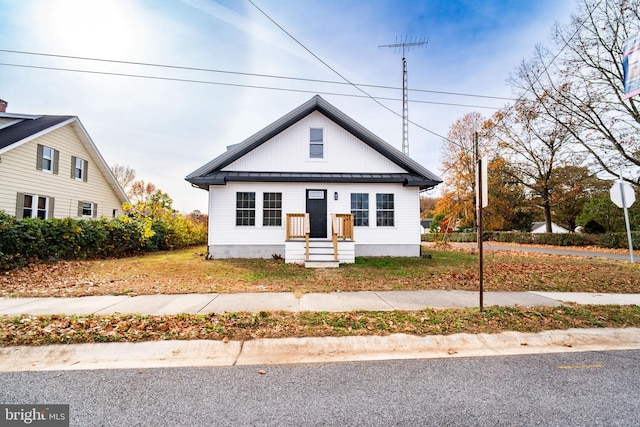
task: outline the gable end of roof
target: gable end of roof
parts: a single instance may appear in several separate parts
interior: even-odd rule
[[[440,178],[368,130],[318,95],[314,95],[311,99],[239,144],[234,145],[227,151],[193,172],[185,178],[190,183],[206,189],[205,183],[221,183],[219,171],[264,143],[310,114],[317,111],[324,115],[335,123],[408,172],[407,176],[413,177],[404,185],[418,185],[422,188],[430,188],[442,182]],[[217,178],[213,178],[214,174]]]

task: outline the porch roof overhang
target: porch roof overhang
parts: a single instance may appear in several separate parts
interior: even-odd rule
[[[306,172],[258,172],[226,171],[217,171],[204,176],[191,178],[190,181],[194,186],[207,190],[210,185],[226,185],[227,182],[309,182],[316,183],[320,182],[333,183],[398,183],[404,186],[413,186],[418,187],[422,190],[428,189],[433,187],[439,183],[439,181],[431,180],[419,175],[404,173],[328,173]]]

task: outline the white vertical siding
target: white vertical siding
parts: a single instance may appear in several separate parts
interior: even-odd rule
[[[327,190],[327,229],[331,231],[330,220],[330,213],[350,213],[351,193],[369,193],[369,227],[356,227],[354,232],[356,244],[379,245],[420,245],[420,227],[419,196],[417,187],[404,187],[398,184],[353,184],[331,183],[229,183],[223,186],[209,186],[209,245],[272,245],[283,244],[285,239],[285,213],[304,213],[306,209],[306,189]],[[282,192],[283,218],[281,227],[262,227],[263,192]],[[256,226],[235,226],[236,206],[236,192],[256,192]],[[376,227],[376,197],[377,193],[394,193],[394,215],[395,225],[391,227]],[[334,193],[338,193],[338,200],[334,200]]]
[[[71,127],[71,125],[66,125],[2,154],[0,166],[0,209],[14,216],[16,212],[16,193],[36,194],[55,198],[54,209],[54,217],[78,217],[78,201],[95,202],[98,208],[97,216],[111,217],[114,209],[121,213],[121,204],[118,198],[99,169],[96,163]],[[59,151],[59,170],[58,175],[36,169],[37,143]],[[88,161],[88,178],[86,182],[71,178],[71,161],[72,155]]]
[[[225,171],[259,171],[282,172],[323,172],[400,173],[405,172],[402,168],[370,147],[322,114],[316,111],[301,120],[223,169]],[[309,159],[309,131],[310,127],[320,127],[324,129],[324,159]]]

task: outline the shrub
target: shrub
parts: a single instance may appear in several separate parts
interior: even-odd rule
[[[534,244],[560,246],[597,246],[605,248],[628,248],[627,233],[586,234],[578,233],[534,233],[512,232],[484,232],[484,241],[492,241],[505,243],[524,244]],[[476,233],[426,233],[421,236],[422,241],[437,242],[445,241],[452,242],[476,242]],[[632,244],[635,249],[640,249],[640,232],[632,232]]]
[[[175,212],[152,217],[129,215],[113,219],[73,219],[69,218],[44,220],[29,218],[18,220],[0,210],[0,271],[22,266],[38,261],[106,258],[128,256],[150,251],[178,248],[205,243],[207,238],[207,230],[206,223],[192,221]]]
[[[588,234],[568,233],[539,233],[534,235],[534,243],[543,245],[566,246],[593,246],[597,244],[597,239],[593,236]]]

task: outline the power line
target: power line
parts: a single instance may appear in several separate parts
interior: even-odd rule
[[[25,55],[38,56],[78,60],[130,65],[161,68],[192,71],[215,73],[256,77],[319,83],[342,85],[351,85],[351,83],[345,82],[287,76],[264,74],[196,67],[164,64],[144,62],[97,58],[76,56],[37,52],[22,51],[5,49],[0,49],[1,52]],[[453,92],[422,89],[408,89],[413,92],[427,93],[456,96],[482,98],[511,101],[516,100],[513,98],[475,94],[460,92]],[[358,86],[382,89],[395,90],[400,90],[403,88],[383,85],[364,84],[358,83]]]
[[[124,77],[181,82],[246,88],[270,90],[328,95],[361,98],[371,98],[371,96],[323,91],[286,88],[278,87],[230,83],[202,80],[178,78],[137,74],[75,69],[68,68],[40,66],[20,64],[4,63],[0,63],[0,66],[5,66],[69,72]],[[431,101],[416,100],[411,102],[415,103],[462,107],[488,109],[499,109],[495,107],[441,102]],[[390,101],[401,101],[403,99],[386,97],[373,97],[376,99]]]
[[[305,50],[324,65],[341,78],[362,93],[379,105],[396,116],[402,117],[400,114],[383,104],[375,98],[345,77],[320,58],[303,44],[287,31],[265,12],[261,9],[251,0],[246,0],[252,5],[274,24]],[[411,121],[409,122],[434,135],[446,139],[445,137],[422,126],[420,126]]]

